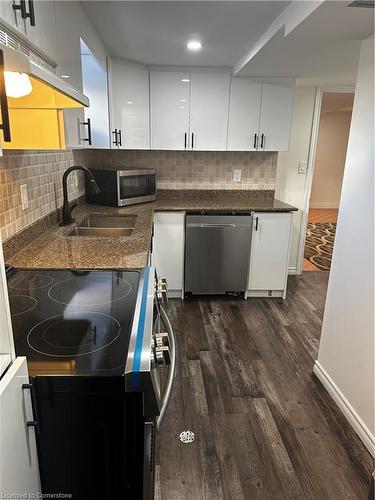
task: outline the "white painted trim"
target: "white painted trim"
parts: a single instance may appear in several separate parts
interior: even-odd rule
[[[296,266],[289,266],[288,269],[288,275],[298,275]]]
[[[308,158],[308,165],[305,184],[305,188],[301,210],[302,214],[300,229],[299,246],[297,256],[297,274],[302,273],[307,224],[308,220],[308,213],[310,197],[311,193],[317,145],[319,128],[322,97],[323,92],[355,92],[355,87],[351,86],[330,86],[321,86],[317,87],[315,102],[312,128]]]
[[[310,202],[309,207],[309,208],[322,209],[338,209],[339,207],[339,202]]]
[[[371,432],[342,392],[319,362],[320,361],[315,361],[313,370],[315,374],[346,418],[367,449],[374,458],[375,456],[375,437]]]

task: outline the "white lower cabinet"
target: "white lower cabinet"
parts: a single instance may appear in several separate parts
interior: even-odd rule
[[[252,241],[250,262],[250,266],[248,292],[248,296],[270,296],[285,297],[287,284],[289,254],[291,233],[292,213],[273,213],[262,212],[254,214],[253,219]]]
[[[30,390],[21,386],[29,383],[26,357],[17,357],[0,381],[0,407],[1,411],[0,430],[1,455],[0,460],[0,490],[5,499],[8,495],[27,494],[36,496],[41,492],[34,426],[27,426],[27,421],[34,421],[31,399]]]
[[[179,297],[183,297],[184,281],[184,276],[185,216],[185,212],[156,212],[154,216],[154,231],[152,257],[151,261],[159,277],[164,277],[167,279],[169,296],[173,298]]]

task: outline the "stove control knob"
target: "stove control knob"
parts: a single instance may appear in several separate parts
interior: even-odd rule
[[[169,340],[168,333],[164,332],[159,333],[155,334],[155,343],[157,347],[169,346]]]
[[[155,357],[156,363],[158,366],[162,366],[169,365],[171,362],[169,350],[169,346],[163,346],[161,347],[156,347],[155,350]]]
[[[158,285],[156,290],[157,296],[159,303],[167,303],[168,301],[168,293],[166,288],[159,285]]]

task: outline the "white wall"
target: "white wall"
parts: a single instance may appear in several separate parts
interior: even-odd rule
[[[336,237],[329,283],[318,359],[314,370],[342,408],[368,447],[374,437],[374,247],[374,65],[374,39],[370,38],[362,42],[359,67],[343,182]]]
[[[312,124],[316,91],[316,87],[304,87],[296,85],[295,89],[294,104],[289,152],[279,152],[277,169],[275,194],[276,198],[299,208],[299,211],[293,215],[293,227],[289,266],[294,271],[297,267],[297,262],[300,237],[306,178],[306,174],[298,174],[298,165],[299,161],[307,161],[308,159]]]
[[[312,186],[310,198],[310,208],[338,208],[340,199],[349,132],[352,111],[337,111],[321,112],[320,119]]]

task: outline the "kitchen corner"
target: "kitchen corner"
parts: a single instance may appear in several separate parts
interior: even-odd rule
[[[297,209],[274,198],[274,192],[270,190],[249,191],[241,190],[159,190],[156,201],[121,208],[100,206],[87,204],[82,196],[80,205],[74,209],[75,222],[65,227],[59,227],[60,210],[37,221],[3,243],[5,259],[8,264],[18,268],[129,269],[140,269],[148,264],[151,242],[154,211],[181,211],[250,212],[254,211],[271,212],[289,212]],[[90,214],[101,214],[108,217],[136,215],[135,225],[130,236],[77,236],[69,234]]]

